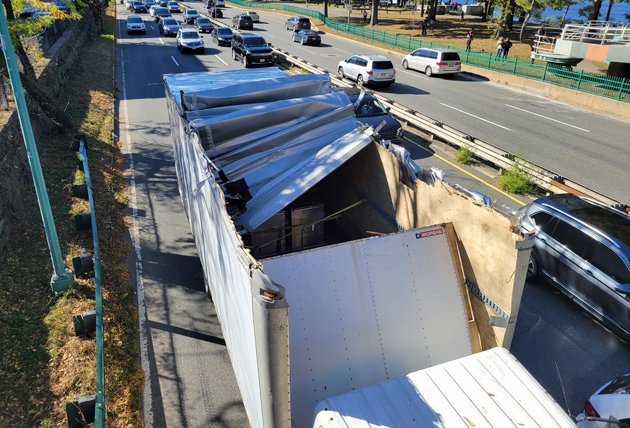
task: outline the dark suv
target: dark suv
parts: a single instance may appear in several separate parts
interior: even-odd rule
[[[540,198],[520,210],[518,224],[523,234],[536,236],[535,245],[532,251],[527,276],[531,278],[540,275],[552,282],[557,288],[581,306],[594,317],[606,325],[627,341],[630,341],[630,215],[578,196],[562,194]]]
[[[234,60],[241,60],[243,64],[246,68],[252,65],[273,65],[272,47],[269,45],[264,38],[255,34],[247,33],[234,33],[231,43],[232,49],[232,56]]]
[[[235,16],[234,16],[232,20],[232,28],[237,29],[241,29],[252,30],[253,28],[253,21],[251,17],[245,14],[240,14]]]
[[[293,17],[288,18],[285,24],[285,29],[294,31],[298,30],[311,30],[311,23],[308,17],[295,16],[291,16]]]

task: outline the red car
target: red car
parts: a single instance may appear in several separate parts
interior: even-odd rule
[[[210,5],[214,3],[209,2],[208,15],[209,13],[210,17],[217,19],[218,18],[223,18],[222,10]]]

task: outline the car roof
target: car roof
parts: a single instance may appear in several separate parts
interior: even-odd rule
[[[442,48],[420,48],[415,50],[420,50],[420,49],[433,51],[442,52],[457,52],[455,51],[450,49]]]
[[[186,32],[192,32],[197,33],[197,30],[195,28],[189,27],[184,27],[179,30],[183,33]]]
[[[374,61],[391,61],[387,57],[383,55],[365,54],[359,54],[355,56]]]
[[[338,89],[339,90],[347,94],[350,99],[353,103],[357,100],[361,93],[362,92],[364,92],[364,99],[370,99],[374,98],[371,92],[360,89],[356,87],[343,87]]]
[[[570,194],[556,194],[537,199],[533,204],[547,206],[579,220],[579,221],[610,241],[615,243],[620,249],[630,257],[630,215],[598,203],[596,201]]]
[[[142,17],[138,15],[129,15],[128,17],[127,15],[127,20],[131,18],[138,18],[142,19]]]
[[[246,38],[250,38],[254,37],[258,38],[262,38],[263,37],[257,34],[251,33],[240,33],[242,37]]]

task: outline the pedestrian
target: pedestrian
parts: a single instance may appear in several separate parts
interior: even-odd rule
[[[542,26],[537,30],[536,34],[540,37],[542,37],[546,35],[546,31],[544,27],[544,25],[540,25]]]
[[[474,35],[474,30],[471,28],[468,32],[466,36],[466,51],[470,51],[471,49],[471,43],[475,36]]]
[[[512,43],[509,39],[509,37],[505,37],[502,44],[501,44],[503,52],[503,58],[504,60],[507,59],[509,51],[513,44]]]
[[[464,20],[464,13],[463,6],[460,13],[460,22],[463,22]]]
[[[499,37],[498,41],[497,39],[496,47],[495,58],[498,59],[502,58],[503,54],[503,45],[504,39],[503,37]]]
[[[421,26],[422,36],[427,36],[427,19],[425,19],[421,22]]]
[[[456,0],[453,4],[453,10],[455,10],[455,12],[458,8],[458,3]]]
[[[363,22],[366,23],[367,21],[367,17],[368,15],[366,10],[364,9],[362,13],[363,18]]]
[[[429,18],[427,23],[429,30],[433,31],[434,27],[434,22],[435,22],[433,18]]]

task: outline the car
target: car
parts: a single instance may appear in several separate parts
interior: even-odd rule
[[[168,8],[168,2],[171,0],[156,0],[159,6]]]
[[[156,4],[153,0],[146,0],[144,1],[146,8],[147,6],[147,10],[151,10],[149,9]]]
[[[225,7],[225,1],[223,0],[216,0],[216,7]]]
[[[223,18],[223,15],[222,10],[215,7],[213,7],[208,10],[208,15],[209,13],[210,17],[217,19],[219,18]]]
[[[298,30],[293,33],[293,42],[300,42],[303,46],[304,44],[319,46],[321,43],[321,38],[318,33],[312,30]]]
[[[184,52],[187,50],[198,51],[204,52],[205,47],[203,40],[199,34],[196,29],[188,27],[188,28],[179,28],[176,38],[177,42],[177,48]]]
[[[233,37],[233,33],[231,29],[227,27],[215,27],[210,36],[219,46],[223,45],[230,46]]]
[[[167,18],[172,16],[166,7],[157,6],[159,7],[154,7],[154,14],[155,22],[158,22],[158,24],[161,19]]]
[[[146,4],[140,1],[134,1],[131,6],[131,12],[136,13],[147,13],[148,11]]]
[[[129,15],[126,20],[126,24],[127,34],[136,33],[136,32],[146,34],[146,27],[143,20],[141,16],[135,15]]]
[[[125,4],[126,10],[130,10],[132,6],[134,0],[125,0]]]
[[[194,24],[196,20],[200,15],[198,11],[194,9],[190,8],[186,8],[183,13],[184,22],[187,24]]]
[[[253,30],[253,21],[250,16],[249,16],[245,14],[238,14],[232,18],[232,28],[237,29]]]
[[[246,14],[251,17],[251,18],[254,23],[258,23],[260,22],[260,18],[257,12],[253,11],[247,11]]]
[[[421,48],[414,51],[404,57],[402,61],[403,68],[417,70],[423,72],[429,77],[435,74],[452,75],[461,72],[461,60],[458,53],[454,51],[441,48]]]
[[[389,59],[382,55],[354,55],[347,59],[339,62],[338,67],[338,75],[340,79],[348,78],[356,81],[359,87],[366,85],[377,84],[384,86],[386,88],[395,82],[395,70],[393,65]]]
[[[201,33],[206,32],[211,33],[214,28],[214,24],[211,22],[209,18],[203,17],[198,17],[196,21],[196,26],[197,30]]]
[[[168,36],[176,36],[180,28],[179,22],[175,18],[169,17],[170,18],[165,18],[161,20],[158,24],[158,30],[161,35]]]
[[[311,23],[308,17],[295,16],[291,16],[293,17],[288,18],[285,24],[285,29],[294,31],[297,29],[311,29]]]
[[[149,13],[151,17],[155,17],[156,8],[161,7],[156,3],[149,7]]]
[[[558,194],[540,198],[519,210],[516,224],[523,235],[536,237],[531,254],[527,274],[528,280],[540,276],[585,309],[588,313],[626,341],[630,341],[630,215],[583,197],[566,194]]]
[[[246,68],[253,65],[273,65],[273,50],[270,44],[262,37],[258,35],[250,33],[234,33],[231,44],[232,48],[232,56],[234,60],[240,60]]]
[[[180,13],[181,11],[179,4],[177,1],[169,1],[167,5],[167,9],[168,9],[170,13]]]
[[[379,130],[378,135],[381,139],[391,141],[395,143],[400,143],[403,141],[404,133],[402,126],[374,96],[371,92],[354,87],[345,87],[336,89],[347,94],[354,106],[355,110],[355,116],[360,123],[376,128],[384,123],[383,127]]]
[[[617,427],[622,428],[630,427],[630,372],[618,376],[605,384],[600,388],[585,402],[584,409],[576,418],[578,428],[605,428],[609,427],[613,428]]]

